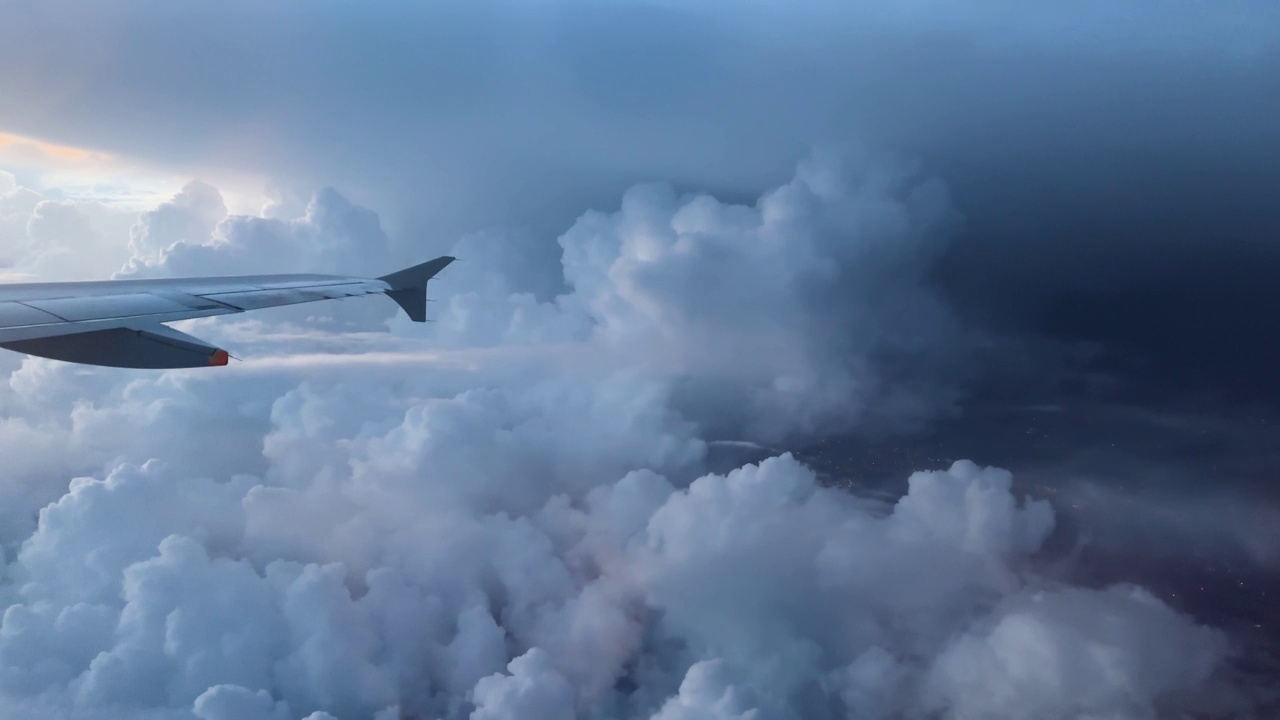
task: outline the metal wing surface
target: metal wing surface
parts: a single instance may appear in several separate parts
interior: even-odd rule
[[[167,322],[236,313],[270,307],[385,293],[398,303],[414,321],[425,321],[426,282],[454,259],[443,257],[379,278],[301,274],[0,285],[0,347],[59,360],[120,367],[161,368],[227,364],[227,352],[162,324]]]

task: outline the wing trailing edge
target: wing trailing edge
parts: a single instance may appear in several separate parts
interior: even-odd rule
[[[154,369],[187,368],[226,365],[229,357],[227,351],[169,327],[157,324],[143,327],[122,327],[2,343],[0,347],[45,358],[78,363],[123,368]]]

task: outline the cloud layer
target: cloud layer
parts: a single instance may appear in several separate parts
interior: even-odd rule
[[[729,437],[774,441],[830,428],[906,426],[945,411],[971,338],[923,281],[955,229],[946,189],[883,158],[856,156],[842,163],[819,157],[749,205],[649,184],[630,189],[613,207],[584,213],[559,238],[562,262],[534,251],[513,263],[521,237],[497,231],[462,237],[454,251],[464,258],[432,285],[437,323],[427,338],[372,299],[361,309],[314,307],[304,312],[362,324],[364,333],[331,336],[292,313],[193,323],[195,332],[234,340],[248,360],[222,374],[97,371],[30,358],[9,360],[1,441],[23,460],[7,471],[6,578],[0,641],[0,706],[11,714],[97,718],[589,718],[1148,717],[1233,706],[1231,644],[1136,586],[1070,587],[1043,570],[1039,554],[1056,521],[1049,503],[1020,496],[1009,472],[964,462],[911,475],[906,495],[890,504],[819,485],[813,473],[788,453],[727,472],[712,472],[708,441]],[[260,217],[228,216],[214,188],[194,183],[120,235],[130,273],[182,274],[205,267],[231,273],[304,256],[320,270],[380,264],[393,253],[376,215],[327,190],[304,207]],[[314,364],[317,350],[350,363]]]

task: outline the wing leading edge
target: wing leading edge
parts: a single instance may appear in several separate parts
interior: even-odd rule
[[[392,298],[414,322],[425,322],[427,282],[455,259],[445,256],[375,279],[345,276],[292,274],[249,276],[0,285],[0,347],[37,356],[85,364],[135,368],[176,368],[227,364],[227,352],[162,324],[167,322],[236,313],[277,306],[382,293]]]

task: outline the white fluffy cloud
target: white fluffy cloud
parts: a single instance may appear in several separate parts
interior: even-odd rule
[[[922,283],[928,259],[945,239],[950,213],[941,187],[877,163],[843,168],[818,162],[804,165],[795,179],[747,206],[647,185],[626,193],[619,210],[584,214],[561,238],[561,278],[536,253],[517,263],[502,255],[510,235],[471,236],[458,243],[463,259],[434,285],[439,321],[424,344],[397,320],[389,333],[301,335],[295,317],[269,315],[199,326],[243,341],[248,361],[221,374],[96,371],[32,359],[10,364],[0,447],[31,450],[6,471],[5,490],[28,504],[9,509],[0,647],[0,711],[9,714],[103,718],[592,718],[1029,717],[1148,717],[1195,703],[1226,665],[1227,642],[1136,588],[1062,588],[1037,573],[1037,553],[1055,524],[1049,505],[1017,496],[1009,473],[964,462],[911,476],[906,495],[891,506],[818,484],[812,472],[788,454],[722,474],[706,472],[707,442],[717,431],[779,437],[847,423],[922,418],[937,410],[948,358],[890,368],[905,355],[964,347],[954,323]],[[151,273],[242,271],[300,256],[324,270],[380,263],[391,253],[376,216],[329,191],[318,194],[299,218],[223,216],[212,188],[195,185],[135,225],[133,253]],[[329,366],[254,361],[329,346],[402,353],[406,361],[368,366],[354,353]],[[7,490],[40,481],[49,498]]]
[[[9,190],[0,189],[0,259],[11,279],[79,280],[99,278],[115,270],[130,256],[123,240],[133,219],[130,213],[93,201],[52,199],[18,184],[7,172],[0,186],[9,185]]]
[[[196,245],[208,244],[212,239],[214,228],[229,214],[220,192],[206,183],[193,181],[168,201],[156,208],[142,213],[131,230],[129,246],[135,263],[143,263],[157,259],[177,244]]]
[[[938,658],[927,680],[928,701],[934,708],[958,718],[1003,717],[1066,718],[1085,717],[1158,717],[1152,698],[1173,698],[1188,688],[1203,687],[1226,651],[1223,637],[1206,628],[1193,626],[1141,588],[1115,587],[1100,592],[1072,589],[1012,597],[980,625],[955,641]]]
[[[1053,522],[1046,505],[1014,499],[1003,471],[967,465],[913,477],[910,491],[888,514],[841,491],[820,487],[809,470],[785,455],[723,476],[703,476],[682,490],[648,471],[601,483],[583,496],[554,494],[534,513],[518,517],[416,498],[393,487],[394,499],[373,495],[354,475],[331,487],[269,488],[246,476],[228,482],[192,481],[159,464],[120,468],[103,481],[78,480],[68,495],[47,509],[10,570],[18,584],[0,634],[1,686],[10,698],[56,695],[74,711],[126,717],[153,708],[188,709],[199,718],[249,709],[263,717],[301,717],[317,711],[348,718],[395,711],[475,718],[601,716],[680,718],[892,716],[938,710],[948,717],[1070,717],[1089,712],[1148,717],[1168,699],[1204,684],[1225,658],[1225,642],[1138,589],[1041,589],[1020,570]],[[324,530],[307,522],[308,505],[345,504]],[[331,559],[298,560],[290,556],[317,551]],[[1023,542],[1008,542],[1010,527],[1024,528]],[[279,531],[292,536],[296,550],[281,542]]]
[[[172,199],[156,209],[142,213],[131,231],[130,248],[133,254],[125,275],[157,274],[178,276],[248,274],[287,272],[324,272],[357,275],[375,275],[388,273],[387,260],[388,242],[375,213],[356,206],[332,189],[324,189],[311,198],[300,217],[281,217],[282,208],[273,209],[270,217],[229,215],[219,190],[202,182],[191,182]]]
[[[574,710],[574,690],[567,680],[561,676],[540,649],[534,648],[512,661],[508,667],[510,675],[499,674],[483,678],[475,685],[474,697],[477,708],[471,715],[472,720],[515,720],[528,717],[555,718],[572,717]]]
[[[825,155],[802,164],[794,179],[748,205],[725,203],[707,195],[680,195],[666,185],[642,185],[627,192],[617,213],[587,212],[560,238],[566,294],[540,304],[531,293],[513,293],[491,269],[506,250],[500,243],[463,243],[454,252],[465,258],[467,249],[482,250],[475,267],[451,268],[450,287],[458,288],[441,312],[440,339],[464,344],[572,341],[589,337],[632,362],[658,368],[682,383],[677,391],[703,422],[773,441],[795,432],[830,431],[853,422],[907,423],[936,414],[953,399],[941,380],[962,358],[967,342],[946,309],[923,282],[931,260],[944,246],[954,219],[945,188],[935,180],[919,178],[905,168],[881,162],[842,163]]]

